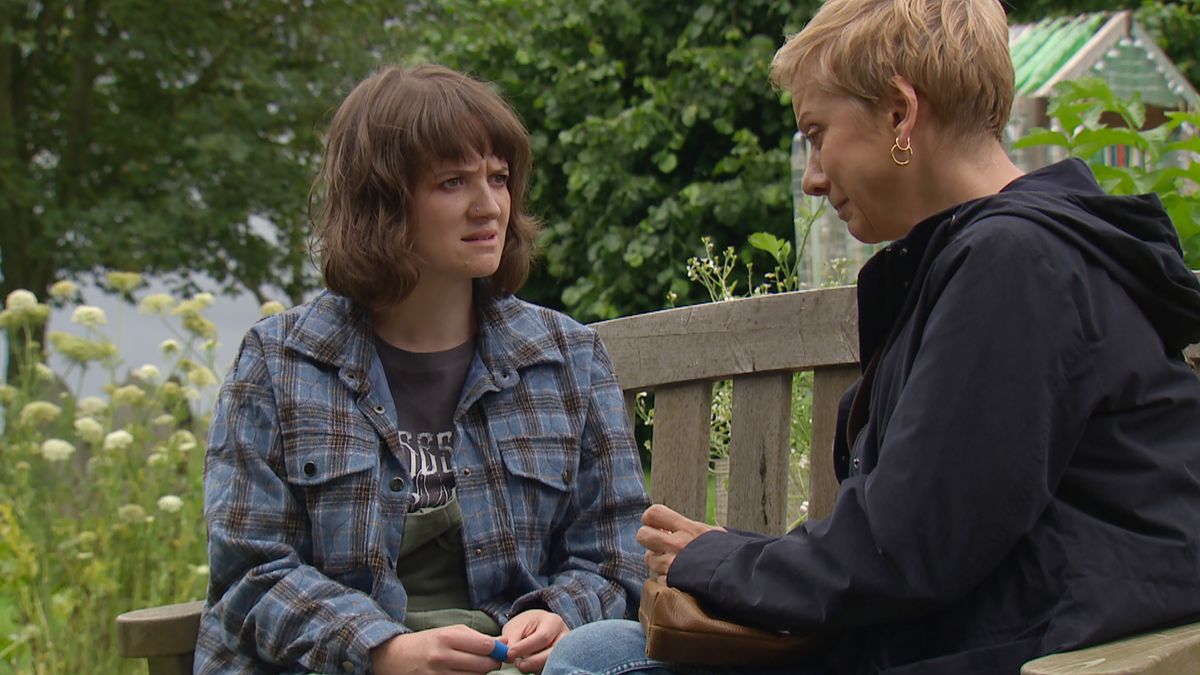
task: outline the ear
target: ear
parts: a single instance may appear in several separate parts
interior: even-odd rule
[[[889,93],[886,103],[888,112],[890,117],[889,121],[897,137],[903,142],[910,140],[916,126],[918,118],[919,102],[916,91],[912,84],[902,76],[897,75],[892,78],[893,87]]]

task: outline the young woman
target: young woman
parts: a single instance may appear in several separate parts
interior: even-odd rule
[[[1102,192],[1085,164],[1073,159],[1022,176],[1001,143],[1015,89],[1005,14],[999,0],[827,0],[812,21],[775,55],[772,79],[791,93],[798,126],[810,145],[803,190],[826,198],[854,237],[866,242],[895,241],[864,266],[857,281],[862,379],[844,400],[835,456],[842,484],[832,515],[779,537],[715,531],[658,505],[646,511],[641,534],[651,570],[714,610],[747,623],[793,631],[828,630],[843,637],[831,656],[806,665],[811,672],[914,674],[1016,673],[1027,660],[1200,616],[1200,382],[1182,357],[1182,348],[1200,338],[1200,286],[1183,262],[1177,235],[1156,196],[1112,197]],[[647,661],[637,624],[602,621],[572,635],[557,647],[546,673],[655,671],[667,667]]]
[[[611,363],[595,332],[562,315],[512,297],[528,274],[536,225],[523,208],[532,163],[527,133],[511,109],[488,85],[443,67],[386,68],[358,84],[332,120],[317,186],[316,240],[327,290],[310,302],[252,326],[228,376],[212,420],[204,478],[212,579],[196,652],[196,672],[481,673],[497,669],[494,635],[508,645],[508,660],[524,672],[539,672],[552,645],[575,625],[633,613],[646,569],[634,537],[646,502],[639,460]]]

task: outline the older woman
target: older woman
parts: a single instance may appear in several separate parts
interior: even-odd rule
[[[858,288],[863,379],[844,398],[835,455],[842,481],[834,512],[780,537],[718,531],[657,505],[646,512],[640,534],[651,570],[715,611],[745,623],[792,631],[836,630],[842,639],[814,668],[843,673],[1016,673],[1025,660],[1200,616],[1200,384],[1180,353],[1200,336],[1200,287],[1182,260],[1177,237],[1156,196],[1114,197],[1103,194],[1084,163],[1073,159],[1022,176],[1000,144],[1015,86],[1004,12],[998,0],[829,0],[803,31],[789,40],[774,58],[773,80],[791,93],[798,126],[811,146],[803,186],[809,194],[825,196],[854,237],[866,242],[895,241],[861,269]],[[643,658],[637,624],[604,622],[579,632],[557,645],[546,672],[634,672],[668,668]],[[607,659],[588,652],[588,644],[606,644]]]

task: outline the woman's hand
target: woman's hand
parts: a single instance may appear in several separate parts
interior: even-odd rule
[[[541,673],[552,648],[569,630],[562,618],[556,614],[540,609],[530,609],[520,613],[508,621],[502,629],[502,637],[509,646],[509,660],[521,671],[527,673]]]
[[[689,519],[669,508],[660,504],[653,504],[645,511],[642,518],[643,526],[639,530],[636,537],[638,542],[647,549],[645,556],[646,562],[652,574],[666,582],[667,574],[678,553],[701,534],[715,530],[725,532],[724,528],[713,526]]]
[[[495,639],[463,625],[455,625],[398,635],[381,644],[370,651],[373,671],[377,675],[418,675],[442,673],[459,673],[477,675],[498,669],[501,664],[489,656],[495,644]]]

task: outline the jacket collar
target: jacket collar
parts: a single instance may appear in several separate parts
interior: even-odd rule
[[[286,336],[285,347],[317,362],[333,366],[360,382],[365,381],[374,353],[373,333],[366,310],[349,299],[325,290],[311,302]],[[493,297],[477,285],[476,292],[480,330],[479,353],[484,364],[491,373],[512,372],[540,363],[565,361],[558,343],[538,309],[511,296]]]
[[[332,365],[362,381],[369,369],[374,348],[369,320],[366,310],[349,299],[326,290],[311,301],[287,334],[284,347],[319,363]]]

